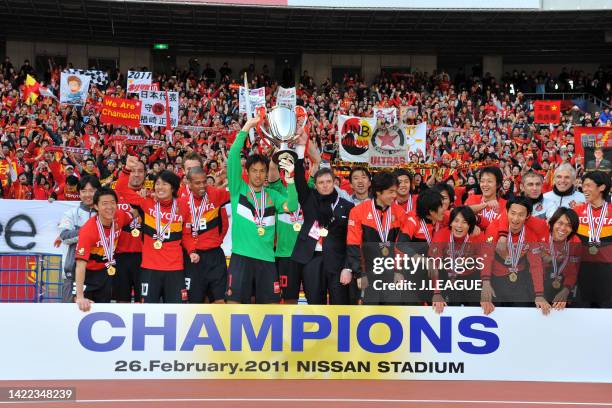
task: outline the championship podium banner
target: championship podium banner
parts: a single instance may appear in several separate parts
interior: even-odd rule
[[[612,334],[612,311],[571,309],[543,316],[534,308],[499,308],[489,316],[484,316],[479,308],[447,308],[442,315],[437,315],[428,307],[344,306],[191,305],[94,304],[91,312],[81,313],[74,304],[0,304],[0,319],[4,327],[0,352],[0,380],[176,379],[350,379],[473,380],[553,381],[568,382],[612,382],[612,355],[609,344]]]

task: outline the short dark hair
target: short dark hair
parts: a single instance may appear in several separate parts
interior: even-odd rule
[[[253,154],[249,156],[248,156],[246,160],[245,167],[248,171],[252,165],[256,164],[257,163],[263,163],[268,169],[270,160],[269,157],[259,154]]]
[[[327,167],[323,167],[316,171],[313,177],[313,178],[316,184],[317,179],[325,175],[328,175],[332,177],[332,180],[336,179],[334,173],[332,169]]]
[[[168,170],[164,170],[157,175],[154,180],[154,184],[159,179],[170,184],[172,189],[172,194],[175,199],[177,197],[181,182],[179,176],[172,172]]]
[[[90,175],[84,175],[79,181],[78,190],[79,192],[86,188],[87,184],[90,184],[94,189],[98,190],[102,188],[102,187],[99,180],[96,176]]]
[[[474,230],[477,223],[477,219],[475,214],[473,210],[468,206],[458,206],[451,211],[449,219],[448,227],[451,228],[451,224],[458,215],[462,215],[465,220],[469,226],[468,233],[471,234]]]
[[[568,240],[572,238],[576,233],[578,229],[579,225],[579,217],[573,209],[564,207],[559,207],[552,215],[548,222],[549,226],[549,230],[552,234],[553,227],[556,222],[563,216],[567,216],[570,222],[572,231],[568,236]]]
[[[384,171],[377,173],[373,176],[372,181],[372,195],[375,199],[377,191],[381,193],[386,190],[398,184],[397,178],[394,174],[387,172]]]
[[[596,171],[591,171],[587,173],[582,177],[582,181],[588,179],[592,181],[599,187],[602,185],[605,185],[605,189],[602,193],[603,200],[607,201],[610,190],[611,184],[611,178],[609,174],[598,170],[594,170]]]
[[[401,169],[401,168],[395,170],[394,175],[398,178],[401,176],[407,176],[410,180],[412,186],[413,177],[412,173],[405,169]]]
[[[93,199],[94,205],[98,205],[100,198],[104,196],[113,196],[116,202],[118,202],[118,199],[116,194],[115,191],[107,187],[102,187],[95,192]]]
[[[73,175],[70,175],[66,177],[66,184],[70,186],[77,186],[79,183],[79,178]]]
[[[502,172],[498,167],[490,166],[491,167],[486,167],[481,170],[480,173],[480,178],[485,174],[489,174],[495,177],[496,181],[496,185],[498,189],[502,186],[503,180],[503,176]]]
[[[455,199],[455,193],[454,188],[447,183],[438,183],[434,185],[433,189],[441,193],[442,192],[444,191],[448,194],[450,201],[451,206],[454,203]]]
[[[419,193],[416,203],[416,212],[417,216],[423,220],[428,216],[430,211],[437,211],[442,205],[442,198],[441,194],[437,191],[432,189],[425,189]]]
[[[348,180],[349,178],[349,182],[352,182],[352,178],[354,174],[355,173],[360,171],[364,173],[368,178],[371,182],[372,178],[371,174],[367,168],[360,166],[356,166],[358,167],[354,167],[350,170]]]
[[[516,196],[518,197],[513,197],[507,201],[506,206],[506,210],[508,211],[513,204],[524,206],[527,209],[528,215],[531,215],[533,208],[531,201],[527,198],[522,196]]]

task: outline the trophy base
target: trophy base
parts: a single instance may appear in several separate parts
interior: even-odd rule
[[[285,158],[289,158],[293,163],[296,163],[298,158],[297,154],[295,151],[287,149],[283,149],[285,150],[279,150],[274,153],[272,157],[273,162],[278,165],[281,159]]]

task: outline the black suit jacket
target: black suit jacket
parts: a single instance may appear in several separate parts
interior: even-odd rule
[[[299,159],[295,166],[295,183],[298,194],[298,199],[304,215],[304,221],[292,254],[292,259],[301,264],[306,264],[314,257],[317,240],[308,235],[318,217],[316,201],[313,190],[308,185],[305,178],[304,159]],[[354,205],[341,197],[334,211],[334,220],[328,227],[329,234],[323,241],[323,264],[326,271],[339,273],[345,266],[346,254],[346,242],[349,214]]]

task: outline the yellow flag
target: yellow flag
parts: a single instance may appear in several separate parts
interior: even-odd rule
[[[26,103],[29,105],[33,104],[39,96],[39,85],[37,81],[32,77],[28,73],[25,83],[25,87],[24,91]]]

